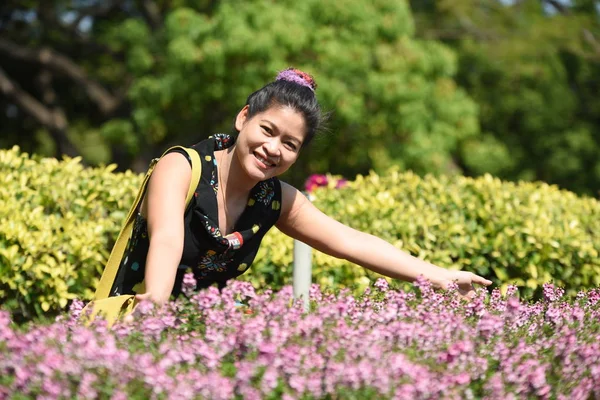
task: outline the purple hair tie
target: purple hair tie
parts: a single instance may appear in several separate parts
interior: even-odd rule
[[[289,68],[282,71],[276,76],[276,81],[282,80],[292,82],[308,88],[315,93],[316,84],[313,78],[308,74],[300,70],[293,68]]]

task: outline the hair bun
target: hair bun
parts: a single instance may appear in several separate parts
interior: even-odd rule
[[[293,82],[302,86],[308,87],[311,91],[315,91],[317,86],[315,81],[313,77],[309,74],[302,71],[298,69],[293,68],[289,68],[282,71],[276,76],[276,81],[282,80],[286,81]]]

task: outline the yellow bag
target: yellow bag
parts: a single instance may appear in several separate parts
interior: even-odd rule
[[[145,193],[148,181],[156,164],[160,159],[153,159],[145,176],[136,198],[129,212],[124,225],[111,252],[93,299],[82,310],[81,317],[84,323],[88,326],[99,314],[105,319],[110,327],[119,319],[132,312],[136,304],[135,295],[124,295],[109,297],[109,292],[113,285],[127,245],[132,234],[136,211]],[[166,151],[161,158],[173,149],[180,149],[185,150],[191,160],[192,168],[192,176],[186,199],[186,207],[190,203],[201,175],[201,161],[198,153],[194,150],[180,146],[174,146]],[[135,287],[140,287],[142,294],[145,290],[143,282]]]

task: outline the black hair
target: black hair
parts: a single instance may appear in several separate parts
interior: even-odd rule
[[[249,107],[247,118],[251,118],[257,114],[265,111],[271,107],[276,106],[286,106],[291,108],[298,112],[303,116],[306,128],[306,136],[301,147],[308,145],[320,130],[325,121],[326,117],[322,114],[320,106],[313,90],[307,86],[290,81],[284,80],[277,80],[266,85],[248,96],[246,103]],[[312,87],[316,86],[313,81]]]

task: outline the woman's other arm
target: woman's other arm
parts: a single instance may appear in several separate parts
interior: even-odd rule
[[[141,212],[147,221],[149,240],[149,248],[146,261],[145,274],[145,281],[146,293],[137,296],[138,300],[148,299],[158,304],[163,304],[168,301],[174,285],[177,269],[182,257],[184,238],[184,222],[185,202],[191,178],[191,170],[190,165],[185,156],[179,153],[168,153],[157,163],[149,181]]]
[[[488,285],[492,282],[472,273],[464,271],[451,271],[426,262],[400,250],[384,240],[369,234],[351,228],[329,217],[316,208],[306,197],[297,190],[289,185],[282,182],[282,210],[277,226],[282,232],[299,240],[318,250],[335,257],[345,259],[386,276],[411,282],[416,280],[418,276],[422,275],[432,283],[434,287],[445,288],[453,281],[457,282],[462,293],[467,294],[473,290],[472,283]]]

